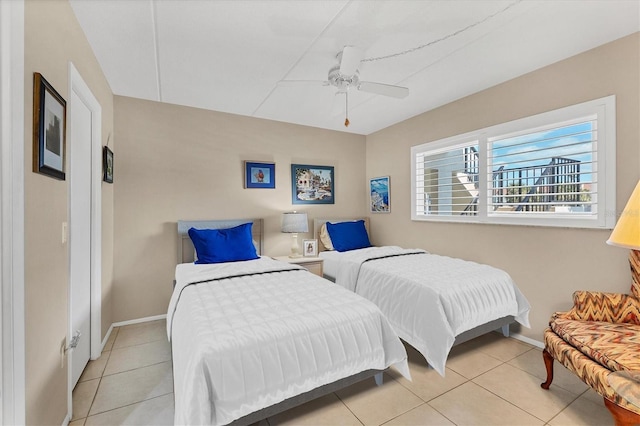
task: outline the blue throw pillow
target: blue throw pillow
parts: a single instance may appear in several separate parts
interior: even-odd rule
[[[370,247],[371,246],[363,220],[335,223],[326,222],[326,227],[330,237],[334,249],[340,252],[363,248]]]
[[[196,264],[204,264],[228,262],[251,260],[259,258],[253,243],[251,231],[252,227],[252,223],[247,223],[232,228],[222,229],[205,229],[201,230],[193,228],[189,229],[188,233],[192,241],[197,254]]]

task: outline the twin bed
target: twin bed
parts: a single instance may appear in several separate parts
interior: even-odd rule
[[[446,357],[452,345],[515,321],[528,325],[528,303],[506,273],[491,267],[397,247],[366,248],[342,252],[324,251],[319,255],[325,259],[325,270],[336,284],[314,275],[296,265],[256,256],[262,252],[262,219],[233,221],[180,221],[176,283],[167,314],[167,331],[172,345],[174,372],[175,424],[249,424],[376,374],[376,381],[381,383],[381,371],[393,365],[409,379],[405,349],[398,336],[419,350],[436,370],[443,375]],[[256,246],[249,258],[211,264],[194,264],[193,237],[199,253],[204,252],[196,236],[188,236],[190,228],[215,230],[219,242],[235,244],[224,232],[248,226],[252,233],[243,232],[244,245]],[[316,220],[314,226],[316,236],[326,221]]]
[[[167,316],[167,331],[172,347],[175,403],[175,424],[249,424],[374,375],[381,384],[382,371],[392,365],[409,378],[404,346],[379,310],[374,304],[295,265],[263,257],[255,258],[262,248],[262,220],[243,221],[179,222],[178,265],[176,269],[176,281]],[[251,259],[209,264],[194,264],[193,250],[188,233],[191,228],[220,231],[218,238],[226,252],[225,244],[237,245],[238,236],[228,233],[250,222],[251,235],[242,232],[240,245],[255,242],[256,250],[246,257]]]
[[[340,220],[314,219],[314,235],[319,239],[322,250],[318,255],[324,259],[323,270],[326,278],[375,303],[381,310],[401,338],[419,351],[436,371],[444,376],[446,359],[452,346],[501,328],[504,335],[508,336],[509,324],[516,321],[528,327],[529,303],[510,277],[505,271],[489,266],[459,259],[431,254],[423,250],[405,249],[393,246],[369,247],[344,251],[326,250],[327,246],[331,247],[331,237],[325,232],[326,222],[347,224]],[[366,233],[368,229],[368,219],[348,222],[354,225],[361,221],[361,226],[352,226],[352,239],[368,241],[368,235],[357,235],[358,231]]]

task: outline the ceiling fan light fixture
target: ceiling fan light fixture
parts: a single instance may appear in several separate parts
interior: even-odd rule
[[[346,91],[350,86],[357,87],[360,83],[358,71],[351,75],[345,75],[340,72],[340,66],[338,65],[331,68],[328,74],[328,83],[333,86],[337,88],[341,91]]]

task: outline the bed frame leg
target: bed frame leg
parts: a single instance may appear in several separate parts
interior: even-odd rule
[[[383,374],[384,373],[380,372],[376,374],[375,373],[374,379],[377,386],[382,386],[383,382]]]
[[[504,337],[509,337],[510,335],[509,323],[501,327],[502,333]]]

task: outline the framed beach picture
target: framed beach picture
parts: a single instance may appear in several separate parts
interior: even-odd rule
[[[245,183],[244,188],[264,188],[275,189],[275,163],[269,163],[245,161],[244,165],[245,167],[245,177],[244,181]]]
[[[103,149],[103,181],[109,183],[113,183],[113,177],[114,155],[113,153],[106,145]]]
[[[292,200],[292,204],[334,204],[335,197],[334,186],[334,166],[319,166],[292,164],[291,168]]]
[[[383,177],[371,178],[369,182],[370,190],[370,209],[371,213],[390,213],[390,179],[388,175]]]
[[[33,171],[61,180],[65,180],[65,147],[66,125],[66,102],[60,95],[47,81],[40,73],[34,73],[33,123]]]
[[[317,241],[316,239],[307,239],[303,240],[303,256],[306,257],[317,257],[318,254]]]

